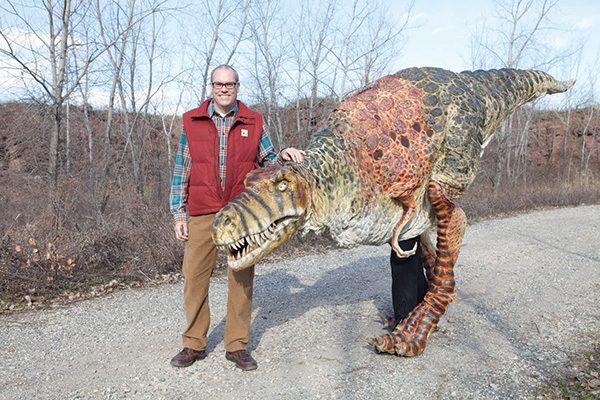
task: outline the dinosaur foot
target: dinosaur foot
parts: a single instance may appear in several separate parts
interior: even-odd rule
[[[392,333],[374,337],[369,339],[368,343],[373,346],[378,353],[386,353],[398,355],[398,356],[411,357],[421,354],[424,349],[424,344],[420,346],[416,341],[409,342],[403,339],[403,338]]]

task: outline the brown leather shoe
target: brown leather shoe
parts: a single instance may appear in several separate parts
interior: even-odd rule
[[[192,365],[195,361],[200,360],[206,357],[206,353],[205,350],[196,350],[189,348],[185,347],[184,349],[171,359],[171,365],[177,367],[187,367]]]
[[[257,363],[249,353],[244,349],[232,352],[226,352],[225,356],[227,360],[231,361],[235,363],[237,367],[245,371],[254,370],[258,368]]]

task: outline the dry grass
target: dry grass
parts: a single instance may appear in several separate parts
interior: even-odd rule
[[[486,218],[517,214],[537,209],[571,206],[586,204],[597,204],[600,200],[600,182],[594,182],[588,185],[578,184],[565,184],[558,181],[546,180],[538,177],[537,181],[531,183],[526,186],[521,185],[501,187],[495,194],[490,186],[476,183],[460,198],[459,203],[464,210],[471,223]]]
[[[122,285],[143,284],[165,279],[165,275],[179,273],[183,249],[173,237],[171,218],[166,209],[155,204],[148,204],[147,199],[132,193],[124,192],[112,197],[119,200],[119,204],[111,204],[111,212],[104,214],[94,212],[94,199],[83,191],[73,191],[77,185],[66,184],[61,187],[61,203],[48,206],[45,193],[40,193],[38,185],[13,185],[12,199],[27,199],[28,206],[24,208],[21,203],[5,199],[1,225],[3,233],[0,242],[0,312],[23,307],[47,304],[65,297],[79,297],[104,285]]]
[[[28,185],[13,185],[14,191],[2,199],[4,205],[1,226],[4,233],[0,240],[0,312],[46,305],[56,301],[63,301],[112,290],[117,286],[146,285],[160,281],[177,279],[180,272],[183,246],[174,237],[169,212],[164,206],[131,192],[123,192],[113,196],[106,214],[94,213],[94,199],[71,180],[63,184],[60,205],[50,208],[35,178]],[[490,188],[477,183],[460,201],[471,222],[485,218],[523,212],[538,208],[576,205],[584,203],[598,203],[600,196],[600,185],[565,185],[544,183],[525,187],[504,188],[495,196]],[[325,251],[336,246],[328,237],[310,234],[305,237],[296,236],[268,257],[268,261]],[[225,270],[225,260],[221,256],[215,273],[220,274]],[[16,199],[29,199],[26,211]]]
[[[600,346],[596,345],[593,349],[570,357],[569,361],[564,366],[564,370],[563,377],[549,384],[545,391],[543,398],[549,400],[567,399],[590,400],[597,400],[600,396]]]

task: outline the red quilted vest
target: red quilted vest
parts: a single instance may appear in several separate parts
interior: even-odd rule
[[[208,112],[209,99],[205,101],[198,107],[183,114],[183,125],[187,137],[192,164],[188,186],[187,195],[188,213],[192,216],[202,215],[216,212],[243,191],[244,187],[243,182],[248,172],[259,167],[256,159],[263,127],[263,122],[261,114],[250,109],[240,101],[237,102],[238,111],[228,135],[225,185],[224,190],[220,184],[218,160],[219,154],[219,141],[217,129]]]

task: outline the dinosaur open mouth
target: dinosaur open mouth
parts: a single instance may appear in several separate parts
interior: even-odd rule
[[[227,255],[227,259],[229,266],[235,269],[244,265],[249,261],[256,262],[270,250],[272,250],[270,245],[280,239],[282,231],[296,220],[296,217],[287,216],[277,220],[271,224],[264,230],[260,232],[239,238],[237,241],[218,246],[221,249],[226,251]]]

